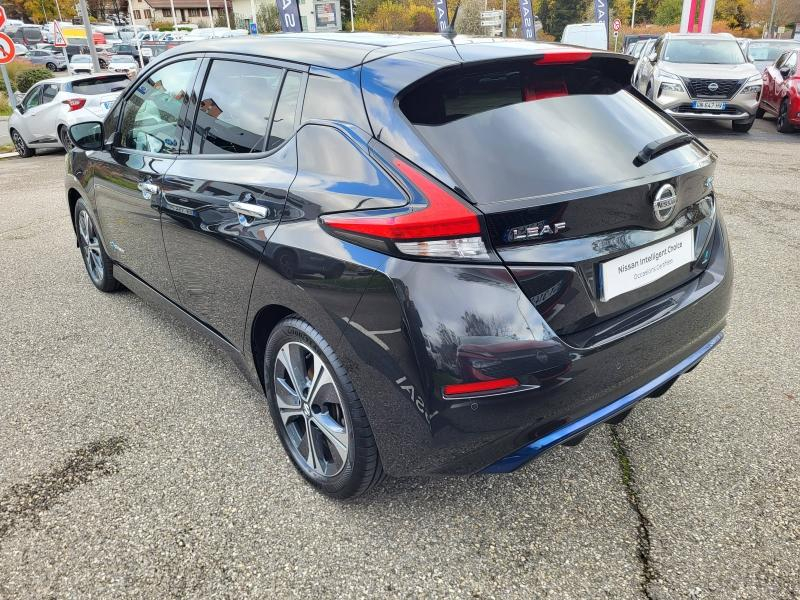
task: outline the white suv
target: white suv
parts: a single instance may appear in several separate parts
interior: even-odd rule
[[[11,116],[8,123],[11,137],[18,154],[24,158],[34,155],[37,148],[56,148],[63,147],[67,149],[71,147],[67,132],[69,127],[80,122],[102,120],[119,95],[130,84],[126,75],[104,75],[78,76],[44,80],[32,86]]]
[[[752,127],[759,104],[762,86],[761,76],[755,65],[748,61],[736,40],[728,34],[675,34],[667,33],[657,41],[649,55],[640,58],[635,85],[642,92],[673,116],[680,119],[693,119],[730,120],[734,131],[745,132]]]

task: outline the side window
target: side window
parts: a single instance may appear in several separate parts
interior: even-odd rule
[[[271,127],[267,149],[271,149],[280,145],[292,135],[295,129],[297,108],[302,77],[300,73],[289,71],[285,77]]]
[[[783,66],[784,62],[788,59],[789,55],[789,52],[785,52],[787,53],[784,53],[777,59],[775,63],[775,67],[779,69]]]
[[[43,87],[42,97],[41,104],[51,103],[59,91],[59,86],[55,84],[48,84]]]
[[[653,49],[657,56],[660,56],[661,50],[663,46],[664,40],[663,36],[657,40]]]
[[[26,110],[30,110],[30,109],[40,105],[41,101],[41,96],[42,86],[36,86],[28,92],[23,101],[23,105]]]
[[[120,145],[125,148],[149,152],[169,154],[177,154],[179,150],[179,119],[181,111],[188,100],[188,92],[192,86],[197,59],[193,59],[170,64],[150,74],[144,81],[140,81],[134,93],[128,97],[123,109],[120,127]]]
[[[792,52],[784,63],[784,67],[788,67],[790,70],[790,72],[795,72],[797,64],[797,52]]]
[[[192,154],[244,154],[264,151],[272,110],[283,73],[282,69],[256,64],[225,60],[214,60],[211,64],[200,98],[194,129]]]

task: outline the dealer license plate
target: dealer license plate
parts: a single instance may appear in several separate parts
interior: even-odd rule
[[[694,260],[694,231],[690,230],[681,234],[627,254],[601,264],[601,300],[607,301],[617,296],[642,287],[657,280],[671,272]]]
[[[726,107],[726,103],[721,101],[716,101],[696,100],[692,102],[692,107],[696,109],[717,110],[724,110]]]

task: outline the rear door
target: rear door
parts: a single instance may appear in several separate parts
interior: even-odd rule
[[[280,221],[288,189],[298,171],[294,137],[305,73],[283,65],[253,58],[236,58],[221,55],[209,58],[193,110],[191,152],[179,158],[170,168],[164,181],[163,229],[165,246],[181,305],[237,347],[241,347],[249,297],[259,260],[269,239]]]
[[[101,224],[106,249],[114,260],[169,298],[177,299],[165,252],[160,219],[163,177],[182,149],[182,132],[191,90],[201,62],[200,58],[182,57],[152,70],[144,79],[138,79],[118,109],[117,131],[111,150],[94,152],[92,156],[95,170],[95,194],[97,214]],[[105,121],[110,125],[113,119]]]

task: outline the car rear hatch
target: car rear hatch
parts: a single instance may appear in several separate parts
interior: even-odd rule
[[[104,118],[116,100],[130,82],[125,75],[102,75],[96,77],[80,79],[72,82],[68,90],[75,97],[85,101],[79,108],[85,108],[98,117]]]
[[[452,178],[453,187],[481,211],[492,246],[553,330],[570,342],[570,336],[608,321],[613,324],[601,336],[575,336],[586,346],[604,342],[669,308],[652,301],[699,275],[708,261],[715,214],[712,184],[715,157],[706,147],[629,87],[630,65],[627,59],[572,49],[557,49],[533,57],[486,61],[440,69],[410,86],[399,95],[398,108]]]

